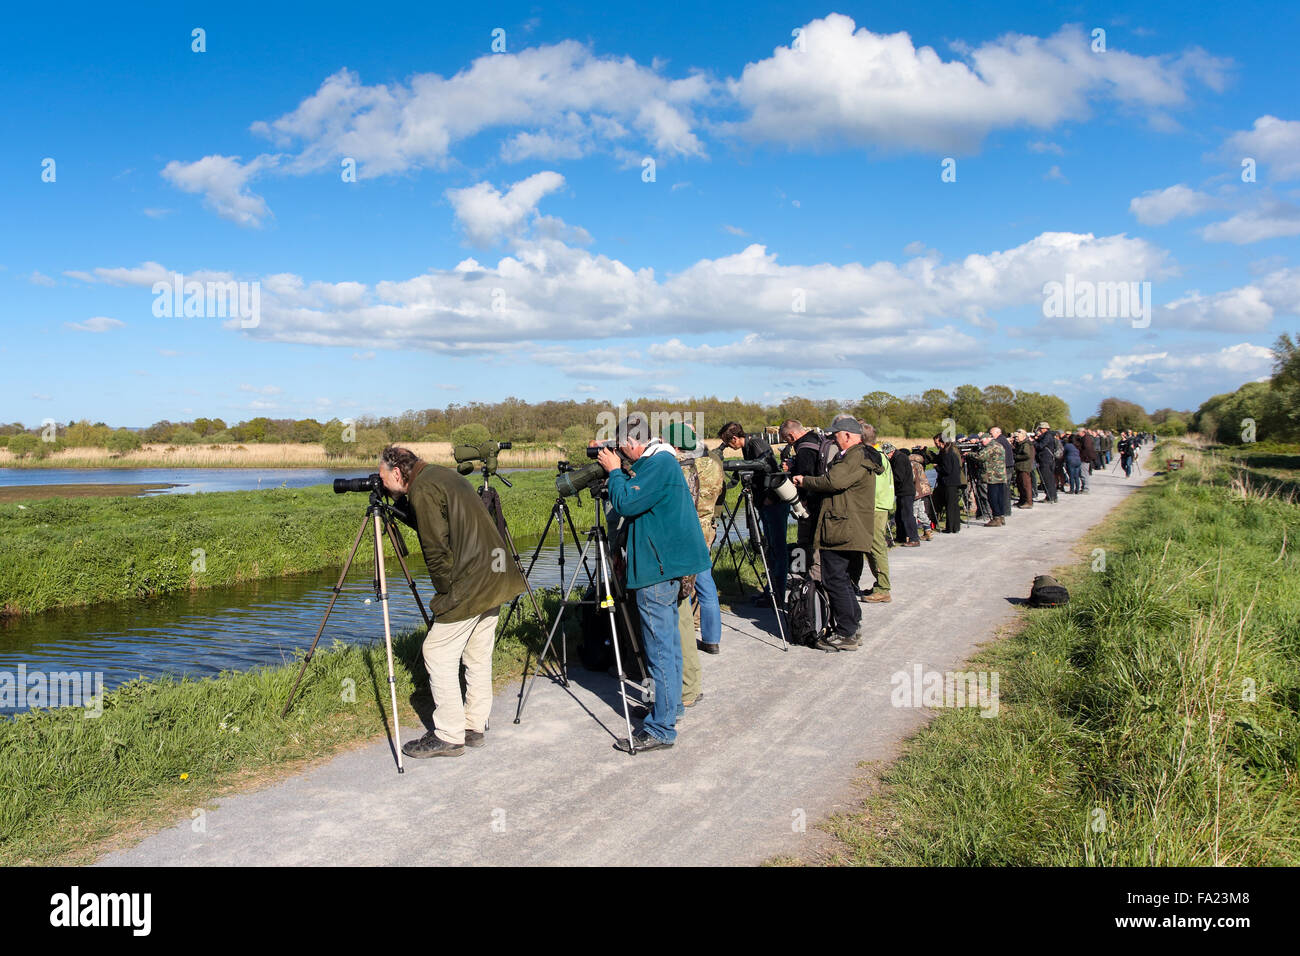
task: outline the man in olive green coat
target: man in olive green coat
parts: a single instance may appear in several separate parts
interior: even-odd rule
[[[836,620],[836,631],[817,644],[825,650],[856,650],[862,643],[858,632],[862,609],[857,599],[857,584],[862,572],[865,554],[871,550],[875,535],[876,505],[875,497],[876,477],[884,468],[865,455],[862,425],[851,415],[839,415],[829,428],[840,451],[823,476],[796,476],[791,479],[802,489],[823,496],[814,534],[813,547],[819,551],[822,577]]]
[[[470,483],[451,469],[424,462],[407,449],[389,445],[381,456],[380,477],[400,510],[406,513],[416,528],[426,567],[438,594],[427,603],[435,619],[422,646],[434,701],[434,730],[402,747],[404,753],[411,757],[460,756],[466,746],[483,746],[492,700],[492,652],[500,606],[526,589],[525,581],[507,551],[495,523]],[[466,692],[462,700],[459,674],[462,661],[466,671]]]

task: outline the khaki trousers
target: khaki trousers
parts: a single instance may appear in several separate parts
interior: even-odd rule
[[[476,617],[452,623],[433,623],[423,644],[423,656],[435,705],[433,715],[435,735],[446,742],[463,746],[466,729],[485,732],[492,703],[492,656],[499,611],[498,607]],[[462,700],[460,680],[460,663],[465,663],[466,691]]]
[[[872,550],[866,554],[866,562],[875,579],[873,592],[890,592],[889,565],[887,534],[889,512],[877,508],[875,515],[873,542]]]
[[[696,639],[696,631],[689,601],[681,601],[678,607],[678,627],[683,659],[683,676],[682,699],[683,703],[693,701],[702,691],[702,673]]]

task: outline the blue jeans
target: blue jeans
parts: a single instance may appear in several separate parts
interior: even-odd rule
[[[784,602],[788,569],[787,532],[790,510],[790,506],[783,501],[775,504],[759,506],[763,534],[768,544],[767,559],[771,579],[769,583],[779,602]]]
[[[717,589],[710,570],[706,570],[696,575],[695,582],[696,594],[699,602],[701,641],[707,644],[719,644],[721,639],[720,604]]]
[[[675,722],[682,705],[683,660],[677,622],[680,579],[673,579],[634,590],[640,618],[642,643],[650,675],[654,683],[654,698],[650,713],[643,722],[643,730],[666,743],[674,743],[676,737]]]

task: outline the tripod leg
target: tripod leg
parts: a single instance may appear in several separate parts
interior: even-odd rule
[[[751,494],[744,494],[746,510],[746,519],[757,532],[758,551],[763,565],[763,576],[766,580],[766,584],[771,600],[778,627],[778,631],[782,639],[784,652],[788,652],[789,647],[782,621],[782,608],[778,605],[778,600],[771,576],[766,556],[766,536],[756,515],[757,507],[754,503]],[[758,574],[758,568],[754,567],[755,573]]]
[[[736,555],[734,546],[730,540],[730,535],[735,525],[736,516],[742,503],[739,496],[735,505],[729,513],[724,505],[724,521],[722,522],[721,533],[718,537],[719,544],[718,551],[713,560],[712,567],[715,568],[725,549],[731,557],[741,595],[745,594],[745,586],[741,577],[739,560]]]
[[[374,517],[374,540],[377,580],[380,586],[379,600],[382,605],[387,659],[388,678],[393,716],[394,750],[396,754],[399,774],[404,773],[396,692],[387,586],[383,553],[383,541],[381,533],[381,519],[377,513]]]
[[[432,626],[432,621],[418,592],[417,587],[406,563],[402,556],[402,552],[397,538],[398,532],[391,520],[386,524],[388,536],[394,547],[396,557],[401,567],[408,586],[415,600],[426,628]]]
[[[354,560],[368,523],[368,517],[363,517],[359,530],[348,558],[336,584],[320,625],[304,659],[281,714],[282,718],[286,717],[294,699],[300,682],[313,655],[352,564]]]
[[[580,537],[576,530],[567,502],[562,498],[557,501],[563,512],[564,518],[567,522],[572,536],[575,548],[581,550]],[[589,583],[594,589],[595,586],[595,576],[586,562],[585,553],[582,559],[582,563],[587,572]],[[563,543],[563,526],[561,526],[561,546]]]
[[[634,756],[637,751],[633,735],[626,688],[628,681],[623,667],[614,614],[614,596],[611,588],[606,555],[607,549],[602,539],[596,558],[604,588],[604,597],[601,601],[601,606],[607,610],[611,637],[615,654],[619,694],[622,701],[628,740],[629,753]],[[598,532],[598,538],[603,539],[603,532]],[[648,675],[648,667],[643,671]],[[633,633],[629,628],[629,634]]]
[[[538,663],[530,679],[527,675],[527,660],[525,664],[516,716],[513,723],[520,723],[522,713],[536,678],[544,666],[546,653],[550,650],[556,633],[560,626],[565,611],[569,605],[569,598],[576,583],[579,570],[575,569],[573,576],[562,598],[559,610],[552,625],[548,638],[538,657]],[[594,540],[594,536],[588,540],[583,552],[584,557]]]
[[[531,557],[527,569],[523,571],[524,579],[528,581],[547,538],[551,525],[555,520],[557,510],[553,507],[552,512],[547,522]],[[521,595],[516,595],[512,600],[508,609],[502,621],[503,632],[508,625],[519,602]],[[561,544],[563,544],[563,534],[561,528]],[[563,576],[561,571],[561,582]],[[513,551],[513,542],[511,546]]]
[[[519,555],[515,547],[507,523],[505,539],[516,567],[524,578],[526,589],[530,599],[539,623],[545,628],[545,617],[535,592],[530,583]]]

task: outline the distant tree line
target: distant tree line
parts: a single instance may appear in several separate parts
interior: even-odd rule
[[[219,417],[177,422],[163,420],[136,431],[82,419],[57,427],[57,444],[44,443],[43,453],[58,447],[107,447],[123,453],[143,443],[175,445],[277,443],[322,443],[328,455],[369,457],[387,442],[445,441],[477,443],[487,439],[558,445],[573,454],[595,434],[599,415],[615,407],[608,402],[563,400],[532,403],[512,397],[496,403],[469,402],[387,416],[363,416],[353,421],[257,417],[231,425]],[[792,397],[774,405],[711,397],[673,401],[644,397],[625,400],[626,408],[701,416],[706,437],[711,437],[727,422],[736,420],[753,430],[794,418],[808,425],[824,425],[845,409],[875,425],[879,434],[924,440],[941,431],[949,418],[958,433],[973,433],[997,424],[1005,429],[1028,428],[1043,420],[1060,429],[1073,426],[1067,403],[1057,396],[999,386],[962,385],[950,392],[932,388],[918,395],[899,396],[875,390],[855,402]],[[1108,428],[1146,428],[1163,423],[1185,430],[1190,414],[1165,409],[1150,416],[1134,403],[1112,398],[1103,402],[1089,423]],[[13,437],[28,432],[21,424],[0,425],[0,443],[13,444]],[[40,428],[29,430],[34,439]]]

